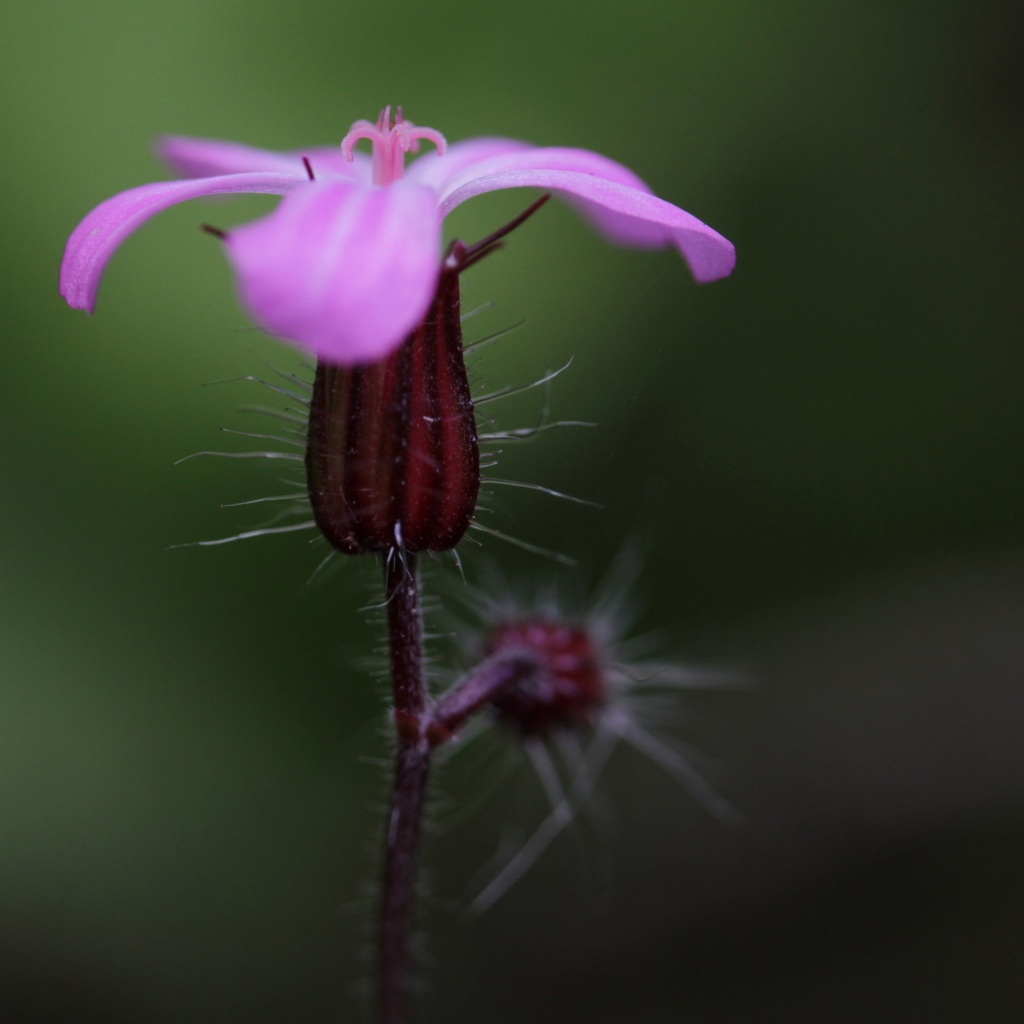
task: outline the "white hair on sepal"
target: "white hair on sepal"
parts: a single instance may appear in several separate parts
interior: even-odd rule
[[[298,410],[288,406],[277,409],[272,407],[259,405],[244,405],[238,407],[238,411],[263,415],[291,423],[303,428],[301,432],[297,429],[291,432],[303,435],[308,424],[308,410]]]
[[[274,442],[294,451],[267,450],[257,451],[201,451],[177,460],[176,465],[201,456],[249,460],[267,460],[279,465],[281,461],[304,465],[309,405],[313,391],[312,374],[316,368],[300,358],[298,372],[288,372],[256,353],[255,356],[285,384],[279,384],[252,374],[210,383],[254,382],[280,396],[288,403],[280,407],[265,405],[243,405],[238,411],[272,418],[278,421],[276,433],[261,433],[222,427],[221,431],[231,435]],[[219,546],[239,541],[316,529],[304,480],[282,480],[278,481],[296,489],[294,493],[259,496],[221,504],[220,508],[234,508],[271,503],[286,503],[276,515],[231,535],[214,539],[175,544],[170,548]],[[344,560],[334,559],[333,552],[320,559],[307,581],[323,581],[336,570]],[[318,532],[309,543],[313,546],[322,540]]]
[[[236,502],[226,503],[221,503],[220,508],[232,508],[269,502],[284,501],[288,500],[295,501],[303,500],[307,497],[304,492],[289,494],[263,497]]]
[[[245,381],[255,382],[285,397],[293,400],[308,408],[310,401],[308,394],[298,393],[282,386],[253,375],[246,375],[238,377],[206,382],[203,387]]]
[[[461,315],[459,320],[463,323],[474,318],[484,312],[494,308],[496,303],[489,301]]]
[[[250,530],[227,537],[210,540],[181,543],[169,546],[168,550],[194,546],[215,546],[242,540],[271,535],[294,532],[302,530],[311,529],[316,526],[315,520],[281,527]]]
[[[530,543],[493,528],[486,526],[474,519],[469,523],[469,528],[488,534],[529,552],[533,554],[548,558],[568,567],[576,567],[576,561],[568,556]]]
[[[222,432],[245,437],[252,439],[277,441],[276,442],[293,446],[305,450],[306,446],[305,440],[299,441],[274,434],[263,434],[240,431],[232,428],[220,427]]]
[[[572,358],[560,369],[546,372],[540,379],[523,385],[508,385],[490,393],[481,393],[486,386],[474,372],[470,378],[481,455],[492,460],[480,463],[479,469],[484,470],[499,464],[493,457],[503,453],[503,449],[489,450],[491,444],[497,442],[526,442],[535,439],[551,428],[565,426],[592,427],[596,424],[576,421],[549,422],[549,400],[551,383],[570,367]],[[537,389],[542,387],[544,396],[540,418],[535,426],[505,430],[486,430],[493,422],[480,420],[480,408],[489,403]],[[469,524],[469,530],[490,536],[536,555],[569,567],[576,567],[575,559],[512,535],[481,521],[479,514],[492,511],[478,501],[474,516]],[[500,477],[481,476],[479,497],[486,500],[493,496],[493,486],[533,491],[549,497],[599,509],[600,504],[589,499],[567,494],[542,484]],[[516,324],[465,346],[464,351],[471,352],[504,337],[522,324]],[[467,533],[463,539],[479,544],[480,540]]]
[[[313,382],[307,378],[283,370],[269,360],[257,353],[252,353],[269,369],[280,378],[299,387],[301,393],[307,396],[306,399],[308,402],[314,391]],[[315,373],[315,366],[311,368],[307,361],[299,359],[301,363],[308,373]]]
[[[306,581],[307,586],[322,585],[326,583],[336,575],[346,562],[337,549],[331,548],[326,555],[316,566]],[[311,545],[327,542],[322,535],[309,540]]]
[[[178,465],[197,457],[204,456],[211,456],[240,459],[257,458],[274,459],[299,462],[303,462],[303,456],[296,454],[271,451],[233,452],[207,451],[200,451],[184,457],[176,461],[173,465]]]
[[[510,334],[525,325],[526,321],[522,320],[512,325],[494,332],[474,342],[462,345],[464,354],[469,354],[477,351]],[[467,369],[476,364],[475,361],[473,364],[467,364]]]

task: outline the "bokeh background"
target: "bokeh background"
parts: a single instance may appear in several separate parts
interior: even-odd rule
[[[211,459],[172,464],[194,450],[244,448],[217,428],[259,429],[236,412],[258,385],[202,383],[257,372],[280,348],[248,327],[217,244],[196,230],[202,220],[228,227],[271,208],[267,197],[172,209],[130,240],[111,265],[94,319],[66,308],[55,275],[66,235],[91,207],[116,191],[163,176],[149,147],[164,130],[286,148],[338,141],[351,122],[393,102],[453,139],[488,133],[595,149],[620,160],[737,243],[740,265],[733,279],[698,289],[674,254],[614,250],[554,203],[465,281],[466,305],[495,302],[468,336],[527,321],[477,367],[490,386],[528,381],[576,357],[551,393],[554,416],[599,422],[505,455],[501,473],[603,501],[601,513],[520,491],[498,494],[495,526],[582,559],[576,574],[494,541],[464,552],[471,577],[487,559],[518,579],[594,580],[630,536],[648,538],[638,628],[659,630],[678,659],[741,665],[758,681],[748,691],[692,701],[680,734],[709,756],[704,770],[748,819],[736,832],[717,824],[653,767],[625,754],[609,767],[598,826],[562,838],[508,898],[473,923],[459,915],[506,825],[526,828],[540,810],[529,774],[512,772],[474,815],[456,816],[480,780],[452,764],[428,855],[433,894],[425,917],[426,1021],[692,1022],[1024,1020],[1024,361],[1021,289],[1024,137],[1024,16],[1011,0],[663,0],[482,3],[465,0],[42,0],[5,2],[0,47],[3,191],[0,559],[0,1018],[16,1022],[358,1021],[365,960],[363,891],[374,870],[384,703],[364,663],[381,638],[367,616],[374,574],[355,565],[307,587],[322,553],[297,534],[206,549],[170,545],[228,535],[260,518],[219,504],[275,493],[276,467]],[[524,206],[525,194],[497,194],[460,208],[450,229],[473,240]],[[499,411],[506,426],[534,422],[537,393]]]

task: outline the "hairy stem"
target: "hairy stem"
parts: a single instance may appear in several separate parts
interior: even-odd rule
[[[538,670],[537,660],[529,651],[506,651],[493,656],[480,664],[466,677],[443,694],[427,715],[425,731],[431,745],[436,746],[451,738],[465,721],[509,687],[521,683],[524,679]]]
[[[418,858],[432,749],[450,739],[465,721],[508,687],[517,684],[539,668],[530,652],[513,650],[487,659],[431,707],[423,670],[423,631],[419,600],[419,583],[415,556],[406,554],[404,561],[393,554],[385,568],[389,643],[397,746],[393,787],[385,840],[385,858],[379,914],[379,1024],[410,1024],[414,1017],[412,935],[415,923]]]
[[[414,920],[419,846],[430,765],[430,747],[420,728],[428,697],[422,664],[422,621],[419,604],[419,584],[415,555],[406,555],[404,561],[393,553],[385,568],[389,642],[397,745],[394,780],[385,838],[385,857],[379,913],[379,1024],[410,1024],[413,1018],[412,961],[411,939]]]

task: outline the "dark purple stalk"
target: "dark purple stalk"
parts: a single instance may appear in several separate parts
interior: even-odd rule
[[[508,687],[536,670],[537,662],[527,653],[514,651],[487,659],[475,672],[447,693],[431,708],[422,665],[422,629],[416,556],[406,553],[404,561],[395,553],[388,559],[385,570],[388,628],[397,745],[393,786],[385,837],[385,859],[380,902],[378,1019],[381,1024],[411,1024],[414,1014],[412,935],[415,919],[418,860],[432,749],[451,738],[458,728],[473,714]]]
[[[481,663],[472,674],[446,692],[431,710],[426,721],[425,733],[431,746],[437,746],[451,738],[467,719],[496,698],[509,687],[516,685],[539,668],[537,659],[526,650],[522,652],[504,652]]]
[[[413,1018],[411,933],[414,923],[419,848],[430,763],[430,747],[420,727],[428,699],[422,664],[422,622],[419,604],[419,582],[415,555],[406,554],[404,560],[393,552],[385,567],[385,585],[396,735],[395,772],[385,836],[385,857],[380,907],[379,954],[379,1024],[409,1024]]]

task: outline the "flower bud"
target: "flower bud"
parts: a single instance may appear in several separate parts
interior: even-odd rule
[[[480,483],[479,444],[462,343],[459,274],[501,247],[500,240],[534,214],[551,196],[547,193],[499,230],[472,246],[453,241],[443,262],[435,294],[422,323],[394,353],[380,362],[343,367],[319,360],[311,400],[306,452],[307,484],[315,521],[328,541],[342,553],[443,551],[453,548],[464,536],[475,509]]]
[[[506,623],[496,627],[487,638],[487,655],[518,652],[529,653],[538,666],[536,671],[522,676],[492,699],[491,704],[501,719],[524,734],[544,733],[554,727],[571,728],[591,720],[607,703],[607,691],[602,671],[602,659],[599,647],[586,628],[537,618]]]
[[[480,484],[479,451],[473,408],[464,359],[460,317],[459,266],[444,265],[435,296],[423,322],[392,355],[379,362],[344,368],[319,361],[311,403],[306,458],[309,495],[317,524],[332,546],[349,555],[395,549],[411,552],[448,550],[457,544],[470,524]]]

